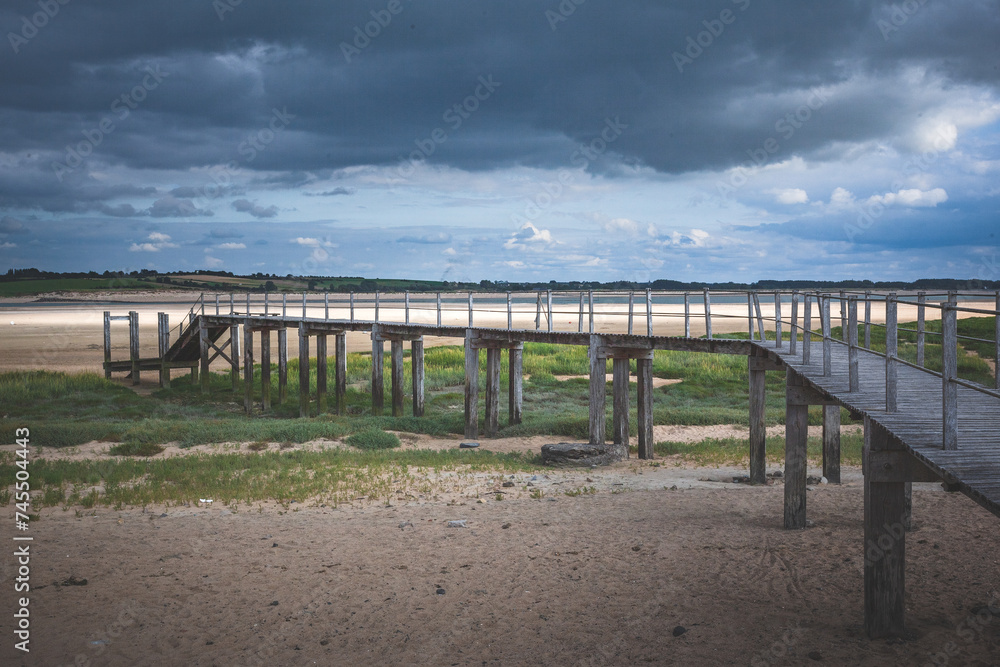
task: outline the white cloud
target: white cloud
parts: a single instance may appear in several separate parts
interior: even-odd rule
[[[220,268],[224,264],[223,260],[209,255],[205,255],[204,262],[205,267],[211,269]]]
[[[232,250],[241,249],[245,249],[246,247],[245,243],[231,242],[226,242],[228,243],[223,243],[218,246],[219,249]]]
[[[705,247],[711,238],[711,234],[701,229],[693,228],[686,234],[676,231],[671,232],[670,237],[660,241],[656,241],[657,244],[668,247]]]
[[[166,234],[158,232],[152,232],[147,237],[149,242],[139,243],[132,243],[129,249],[130,252],[158,252],[165,248],[175,248],[180,247],[176,244],[171,242],[171,237]]]
[[[854,205],[855,201],[854,195],[848,190],[837,186],[831,194],[830,203],[831,208],[836,209],[843,209],[852,207]]]
[[[767,191],[775,195],[775,199],[779,203],[787,205],[800,204],[808,203],[809,199],[808,195],[805,190],[797,188],[780,188]]]
[[[0,249],[9,249],[16,248],[17,244],[9,242],[2,242],[4,243],[0,243]]]
[[[936,188],[926,191],[915,189],[902,189],[895,193],[890,192],[883,195],[874,195],[868,199],[869,203],[880,203],[887,206],[894,205],[909,207],[933,207],[948,200],[948,196],[944,188]]]
[[[326,240],[322,241],[318,239],[310,237],[296,237],[290,241],[291,243],[315,248],[319,248],[323,247],[328,248],[334,248],[338,247],[336,244]]]
[[[130,252],[157,252],[161,249],[158,245],[151,243],[141,243],[143,244],[132,243],[129,249]]]
[[[526,268],[527,265],[523,262],[519,260],[511,260],[513,261],[498,262],[497,265],[506,266],[510,268],[519,269]]]
[[[528,246],[524,244],[547,245],[553,243],[554,241],[549,230],[540,230],[528,221],[523,226],[508,239],[504,244],[505,249],[524,249]]]
[[[455,249],[451,247],[450,247],[441,252],[443,253],[442,254],[450,256],[454,256],[458,254],[457,253]]]
[[[658,234],[658,230],[654,224],[644,224],[628,218],[616,218],[604,223],[603,227],[605,231],[610,234],[626,234],[630,236],[638,236],[644,234],[650,237],[656,237]]]
[[[149,233],[148,240],[155,242],[168,242],[172,239],[169,235],[157,232]]]

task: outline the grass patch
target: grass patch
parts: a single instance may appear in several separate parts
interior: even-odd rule
[[[401,443],[399,439],[395,434],[389,433],[377,428],[370,428],[351,435],[346,440],[347,444],[362,450],[370,450],[391,449],[399,447]]]
[[[686,461],[705,466],[736,465],[749,466],[749,439],[727,438],[725,439],[708,439],[695,443],[657,442],[654,447],[654,454],[665,456],[677,456]],[[841,437],[841,461],[843,465],[861,465],[864,440],[863,435],[843,433]],[[765,439],[765,452],[767,463],[780,464],[784,461],[785,441],[783,437],[770,437]],[[807,455],[811,464],[819,465],[822,460],[822,438],[809,437],[807,441]]]
[[[128,456],[138,456],[147,457],[154,456],[164,451],[163,447],[159,445],[150,443],[133,443],[135,442],[116,445],[110,448],[109,453],[113,455]]]

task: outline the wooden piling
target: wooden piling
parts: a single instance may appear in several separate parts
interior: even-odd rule
[[[553,325],[552,300],[552,290],[547,290],[546,306],[547,310],[546,316],[547,322],[547,330],[552,333],[553,330]]]
[[[825,296],[821,298],[821,312],[822,330],[823,338],[822,342],[823,356],[823,376],[829,376],[832,371],[832,349],[831,326],[831,297]]]
[[[652,296],[651,289],[646,288],[646,303],[647,335],[649,336],[653,335],[653,324],[652,301]],[[590,331],[593,332],[593,327]]]
[[[506,294],[507,318],[507,329],[509,330],[513,328],[512,323],[512,294],[508,291]]]
[[[104,371],[106,380],[111,378],[111,334],[110,330],[111,316],[110,311],[104,311],[103,326],[104,361]]]
[[[593,445],[601,445],[605,444],[606,398],[606,379],[607,369],[606,358],[599,356],[601,340],[599,336],[591,335],[589,349],[590,366],[589,371],[590,382],[589,401],[589,442]]]
[[[498,431],[499,425],[500,362],[501,358],[501,348],[491,347],[486,350],[486,381],[485,404],[485,417],[484,432],[487,437],[495,437]]]
[[[343,415],[346,413],[346,362],[347,357],[346,348],[346,333],[340,333],[335,335],[335,394],[336,414]]]
[[[403,350],[403,340],[395,338],[390,341],[390,359],[391,389],[391,408],[393,417],[403,417],[404,395],[403,379],[404,375]]]
[[[791,310],[790,331],[789,354],[796,354],[798,342],[798,299],[799,295],[797,291],[793,291],[791,295]]]
[[[786,372],[786,403],[784,493],[784,528],[789,529],[800,529],[806,527],[807,439],[808,405],[801,403],[796,391],[804,385],[803,380],[797,372],[789,368]]]
[[[830,484],[841,484],[841,437],[840,433],[841,421],[841,407],[837,405],[823,405],[822,436],[822,473]]]
[[[232,388],[234,394],[239,391],[240,369],[239,324],[231,324],[229,333],[230,337],[229,343],[230,363],[231,369],[230,369]]]
[[[371,337],[372,339],[372,380],[371,384],[372,402],[372,408],[373,414],[377,416],[382,414],[384,407],[384,381],[383,377],[384,353],[384,342],[379,335],[377,325],[373,325]]]
[[[247,414],[251,414],[253,406],[252,398],[253,394],[253,382],[254,378],[253,367],[253,331],[251,327],[251,321],[249,317],[245,320],[243,328],[244,334],[244,344],[243,348],[244,358],[244,407]]]
[[[207,326],[205,318],[201,317],[199,320],[198,333],[199,345],[200,363],[201,393],[206,394],[210,392],[210,380],[209,369],[210,365],[209,348],[209,340]]]
[[[905,482],[882,474],[881,466],[876,465],[874,458],[879,454],[904,450],[904,446],[885,429],[866,415],[864,457],[865,461],[864,502],[864,625],[868,638],[875,639],[901,636],[904,630],[905,554]]]
[[[849,392],[856,392],[860,390],[858,343],[857,308],[857,302],[856,297],[851,296],[848,301],[848,325],[847,330],[848,352],[848,360]]]
[[[775,326],[775,334],[776,348],[781,349],[783,340],[782,315],[782,300],[780,291],[775,291],[774,296]]]
[[[812,313],[812,307],[809,294],[803,294],[803,331],[802,329],[803,342],[802,361],[803,365],[809,364],[811,359]]]
[[[508,371],[509,381],[508,424],[513,425],[522,423],[523,399],[523,343],[518,343],[508,350]]]
[[[634,303],[634,291],[630,291],[628,299],[628,334],[633,336]]]
[[[958,345],[956,300],[955,295],[950,293],[947,305],[942,308],[942,399],[943,419],[942,424],[943,442],[943,450],[958,450],[957,428],[958,412],[957,400],[958,396],[957,392],[958,386],[955,382],[958,376],[958,368],[957,345]]]
[[[897,412],[897,385],[898,371],[896,357],[898,352],[897,323],[897,305],[895,293],[891,293],[886,297],[885,306],[886,313],[885,336],[885,379],[886,401],[886,412]]]
[[[690,294],[686,292],[684,294],[684,335],[687,339],[691,337],[690,305]]]
[[[593,334],[595,332],[594,309],[594,299],[593,290],[588,291],[589,309],[589,333]]]
[[[749,439],[750,459],[749,463],[750,483],[756,485],[766,484],[766,388],[766,371],[759,362],[761,357],[756,356],[757,348],[752,351],[752,356],[748,357],[749,375]]]
[[[922,291],[918,293],[917,310],[917,342],[916,361],[917,365],[923,367],[925,364],[925,313],[926,293]]]
[[[129,311],[129,318],[130,351],[132,384],[136,385],[140,384],[140,356],[138,314],[136,311]],[[204,323],[204,317],[200,320]]]
[[[418,338],[411,341],[411,368],[412,390],[412,408],[413,416],[420,417],[424,416],[425,406],[424,381],[425,376],[424,353],[424,343],[422,338]]]
[[[469,291],[468,296],[468,327],[474,327],[474,308],[473,293]]]
[[[322,415],[326,413],[328,409],[328,365],[327,342],[327,335],[319,332],[316,337],[317,371],[317,406],[318,414]]]
[[[300,322],[298,328],[299,362],[299,416],[303,418],[309,416],[310,389],[310,370],[309,339],[307,330],[304,322]]]
[[[711,307],[710,290],[706,288],[704,291],[704,308],[706,335],[707,339],[711,340],[713,338],[711,318]]]
[[[283,404],[287,399],[287,336],[287,329],[283,327],[278,330],[277,343],[278,341],[278,403]]]
[[[612,390],[613,400],[613,440],[614,444],[623,446],[627,452],[629,445],[629,385],[630,363],[629,358],[614,358],[612,363],[613,371],[613,386]]]
[[[266,412],[271,409],[271,334],[270,330],[265,329],[260,331],[261,363],[261,405],[262,411]]]
[[[578,329],[578,333],[583,333],[584,327],[584,307],[585,295],[581,290],[579,297],[579,314]]]
[[[871,349],[871,292],[866,290],[865,294],[864,329],[864,347],[867,349]]]
[[[466,332],[465,343],[465,397],[464,412],[465,420],[464,437],[472,439],[478,438],[478,392],[479,370],[479,356],[478,349],[474,347],[475,337],[475,332],[469,328]]]
[[[638,458],[648,460],[654,459],[652,375],[652,353],[645,357],[641,357],[636,360],[637,368],[637,410],[638,432]]]
[[[169,349],[169,314],[160,312],[158,315],[158,350],[160,363],[159,376],[159,380],[161,388],[169,388],[170,384],[170,368],[166,359],[166,356]]]

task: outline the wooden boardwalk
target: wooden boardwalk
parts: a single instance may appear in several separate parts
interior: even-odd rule
[[[310,339],[314,339],[317,363],[316,410],[344,411],[347,331],[369,333],[372,341],[372,409],[380,415],[384,406],[384,344],[389,341],[392,415],[403,415],[403,343],[411,344],[413,415],[424,415],[423,337],[428,336],[461,340],[465,350],[465,437],[494,436],[499,431],[500,351],[509,351],[508,424],[520,423],[522,412],[522,351],[525,342],[588,346],[590,362],[589,409],[589,444],[621,458],[629,455],[629,363],[634,360],[637,368],[638,457],[653,459],[652,360],[655,349],[747,356],[749,376],[750,483],[765,484],[765,373],[782,370],[786,376],[784,526],[789,529],[806,528],[808,407],[823,405],[823,471],[831,483],[840,483],[840,406],[865,421],[864,473],[865,479],[864,562],[865,628],[871,638],[903,634],[906,536],[910,523],[910,482],[942,480],[948,490],[961,492],[1000,517],[1000,377],[994,391],[957,378],[957,310],[994,315],[1000,312],[1000,293],[996,294],[996,311],[958,307],[954,292],[942,304],[930,304],[920,292],[916,302],[901,301],[896,295],[791,293],[791,320],[782,320],[783,295],[775,292],[772,317],[764,318],[758,293],[738,294],[747,301],[746,322],[750,340],[712,338],[711,294],[705,289],[700,306],[706,336],[691,336],[691,294],[683,293],[684,336],[654,336],[654,316],[679,316],[655,312],[653,295],[647,290],[644,307],[646,335],[595,332],[594,293],[579,293],[578,331],[553,331],[553,293],[535,295],[535,330],[514,328],[511,294],[507,293],[507,328],[473,327],[473,295],[468,295],[468,326],[442,325],[442,295],[436,298],[436,324],[410,323],[410,294],[405,295],[405,323],[379,321],[379,296],[374,298],[374,320],[355,319],[355,297],[350,297],[350,319],[330,319],[329,294],[324,297],[324,317],[308,317],[306,297],[302,297],[302,316],[290,316],[283,296],[280,315],[271,313],[265,298],[263,312],[254,312],[248,295],[245,312],[222,312],[217,298],[213,315],[202,298],[190,312],[171,345],[167,316],[160,313],[158,358],[139,359],[137,314],[116,318],[105,312],[105,373],[130,370],[136,384],[141,370],[158,370],[162,386],[169,385],[171,368],[189,368],[207,392],[211,362],[220,357],[229,364],[234,392],[239,390],[241,365],[245,410],[254,412],[255,366],[260,370],[260,410],[271,409],[271,333],[277,332],[278,403],[287,399],[287,333],[290,328],[299,336],[299,416],[311,416]],[[942,374],[905,364],[897,359],[896,304],[917,305],[917,359],[923,358],[925,332],[924,308],[937,307],[942,311]],[[884,304],[886,357],[857,344],[857,301],[863,300],[865,341],[870,337],[872,302]],[[110,320],[129,319],[131,359],[117,362],[110,359]],[[830,302],[839,298],[842,326],[852,339],[847,345],[831,338]],[[613,360],[611,448],[606,444],[607,362]],[[819,309],[821,331],[812,342],[789,341],[788,332],[810,332],[813,308]],[[327,337],[335,336],[332,407],[327,401]],[[480,351],[486,349],[485,416],[479,415]],[[627,331],[633,331],[634,295],[628,294]],[[780,342],[759,339],[767,321]],[[996,363],[1000,364],[1000,322],[993,341]],[[260,336],[261,359],[254,360],[254,335]],[[805,306],[801,327],[797,318],[799,304]]]

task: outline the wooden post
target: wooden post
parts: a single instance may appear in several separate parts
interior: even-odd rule
[[[215,314],[217,317],[220,313],[220,295],[216,293],[215,298]],[[266,298],[266,293],[265,295],[265,300]],[[266,304],[266,299],[265,302]]]
[[[595,330],[594,313],[594,301],[593,290],[588,290],[589,312],[589,333],[593,334]]]
[[[593,445],[603,445],[605,441],[606,397],[606,376],[607,372],[606,359],[599,356],[601,338],[596,335],[591,335],[589,344],[590,366],[589,372],[590,380],[589,413],[589,442]]]
[[[652,300],[652,294],[651,289],[647,288],[646,291],[646,304],[647,336],[653,336],[653,323]]]
[[[637,378],[638,382],[637,397],[638,445],[638,458],[649,460],[654,458],[653,418],[652,403],[652,353],[647,357],[637,359]]]
[[[129,318],[130,354],[132,384],[137,386],[140,382],[140,357],[139,334],[138,315],[137,311],[129,311]],[[204,318],[201,318],[199,322],[204,323]]]
[[[922,291],[918,293],[917,318],[917,357],[916,361],[917,365],[923,367],[925,364],[925,311],[926,293]]]
[[[309,417],[310,386],[309,339],[305,323],[300,321],[298,328],[299,360],[299,417]]]
[[[798,292],[793,290],[791,297],[791,311],[790,332],[789,353],[794,355],[797,351],[798,337]]]
[[[324,296],[324,319],[329,320],[329,293],[325,291]]]
[[[279,404],[283,404],[287,398],[287,329],[283,327],[278,330],[278,400]]]
[[[235,314],[235,310],[234,295],[233,293],[230,293],[229,297],[230,315]]]
[[[686,338],[691,338],[690,313],[690,294],[686,292],[684,294],[684,334]]]
[[[950,293],[947,304],[942,309],[942,381],[943,437],[943,449],[948,450],[958,450],[957,429],[957,385],[954,381],[957,377],[958,364],[957,353],[957,312],[955,308],[957,301],[954,293]]]
[[[239,391],[240,369],[240,365],[239,324],[232,324],[230,327],[230,336],[229,347],[231,370],[230,369],[232,388],[234,394]]]
[[[629,384],[630,362],[629,358],[614,358],[612,363],[613,367],[613,443],[621,446],[628,452],[629,442]]]
[[[317,413],[321,415],[327,413],[328,403],[327,393],[328,377],[327,335],[325,333],[318,333],[316,337],[317,371]]]
[[[847,324],[846,301],[846,294],[845,290],[840,290],[839,297],[841,328],[841,339],[843,342],[847,342]]]
[[[266,412],[271,409],[271,332],[267,328],[260,331],[261,363],[261,405],[262,411]]]
[[[766,483],[766,372],[760,365],[760,357],[755,355],[748,357],[749,375],[749,409],[750,483],[754,485],[762,485]],[[753,352],[757,352],[756,347]]]
[[[823,376],[830,376],[832,369],[832,348],[831,325],[831,297],[829,296],[822,297],[822,310],[821,314],[823,338]]]
[[[198,323],[199,325],[198,330],[200,362],[201,393],[206,394],[210,391],[210,380],[209,369],[210,365],[209,348],[209,340],[206,320],[200,317]]]
[[[350,321],[354,323],[355,317],[355,294],[352,290],[349,294],[349,296]]]
[[[104,311],[103,326],[104,360],[104,370],[106,379],[111,379],[111,374],[110,364],[111,360],[111,335],[110,331],[111,315],[109,311]]]
[[[864,348],[871,350],[871,292],[866,290],[865,297],[864,331]]]
[[[758,293],[754,292],[753,296],[755,312],[758,326],[757,327],[761,342],[767,339],[766,338],[765,331]]]
[[[547,329],[550,333],[553,329],[553,324],[552,301],[552,291],[547,289],[547,299],[546,303],[547,309]]]
[[[251,296],[249,290],[246,295],[246,307],[248,316],[252,314],[251,311]]]
[[[404,301],[405,323],[407,326],[410,322],[410,301],[409,292],[408,290],[404,292]]]
[[[713,339],[711,321],[711,308],[710,291],[706,288],[704,291],[704,304],[705,314],[706,336],[709,340]]]
[[[169,388],[170,384],[170,368],[167,362],[166,357],[169,347],[169,315],[166,313],[158,313],[158,348],[160,363],[160,384],[161,388]]]
[[[789,529],[806,528],[807,440],[808,406],[800,403],[795,391],[803,386],[802,377],[789,367],[786,372],[786,404],[784,494],[784,528]]]
[[[822,463],[823,475],[830,484],[841,484],[841,474],[840,470],[841,454],[840,428],[841,424],[841,409],[839,405],[823,405],[822,437]]]
[[[523,400],[523,343],[518,343],[508,350],[508,374],[509,378],[508,413],[508,425],[520,424],[522,420]]]
[[[374,317],[374,322],[378,323],[379,319],[380,303],[380,295],[378,291],[375,292]]]
[[[474,347],[475,333],[472,329],[467,329],[465,340],[465,401],[464,410],[465,420],[464,437],[473,439],[478,438],[478,391],[479,369],[479,351]]]
[[[1000,390],[1000,290],[995,293],[995,324],[994,341],[995,345],[994,362],[995,389]]]
[[[541,321],[541,294],[540,292],[536,294],[536,308],[535,329],[538,330],[540,329]]]
[[[804,366],[810,362],[811,352],[811,329],[812,325],[811,321],[812,307],[809,294],[803,294],[803,343],[802,362]]]
[[[371,389],[372,397],[372,408],[373,414],[377,416],[382,414],[384,406],[384,382],[383,378],[384,352],[384,342],[380,336],[377,325],[373,325],[371,337],[372,339],[372,385]]]
[[[425,366],[424,365],[424,344],[422,338],[418,338],[411,341],[411,366],[412,388],[412,408],[413,416],[418,417],[423,417],[425,408],[424,389]]]
[[[748,291],[747,294],[748,316],[748,332],[750,341],[754,341],[754,331],[755,329],[754,324],[753,301],[752,293]],[[687,317],[685,317],[685,324],[687,324]]]
[[[269,316],[269,293],[265,291],[264,296],[264,314]],[[218,297],[217,295],[216,300],[217,312],[218,310]],[[216,314],[218,315],[218,311]]]
[[[634,304],[634,291],[629,291],[628,310],[628,334],[633,335]]]
[[[287,315],[287,294],[282,292],[282,316],[284,319]]]
[[[495,437],[499,427],[499,401],[500,365],[501,349],[494,347],[487,348],[486,364],[485,425],[484,429],[486,437]]]
[[[857,308],[857,302],[856,297],[850,296],[848,302],[848,317],[847,338],[848,342],[849,392],[855,392],[859,391],[859,368],[858,345]]]
[[[885,376],[886,398],[886,412],[897,412],[897,370],[896,356],[898,351],[897,326],[897,306],[895,293],[890,293],[886,298],[885,306],[886,312],[885,345]]]
[[[245,321],[243,326],[244,338],[243,354],[244,360],[244,407],[245,411],[248,415],[252,413],[253,403],[252,404],[253,382],[253,334],[250,317],[248,316]]]
[[[506,294],[507,316],[507,329],[510,330],[513,328],[512,323],[512,295],[509,290]]]
[[[302,317],[304,320],[307,316],[307,293],[303,291],[302,296]]]
[[[905,450],[903,445],[881,426],[866,416],[865,421],[864,539],[864,625],[868,637],[873,639],[901,636],[904,629],[905,553],[905,483],[901,481],[876,481],[875,455],[889,451]]]
[[[403,379],[404,375],[403,352],[403,343],[401,339],[395,338],[390,341],[390,350],[391,364],[390,368],[391,376],[391,392],[392,414],[395,417],[403,417],[404,397]]]
[[[782,312],[781,308],[782,304],[781,296],[779,291],[775,291],[774,296],[775,324],[775,337],[776,341],[775,345],[778,350],[782,347],[783,332],[782,329]]]
[[[582,333],[584,329],[584,305],[585,295],[581,290],[579,297],[579,315],[578,332]]]
[[[346,414],[346,363],[347,359],[346,344],[346,333],[339,333],[335,335],[335,390],[336,412],[340,416]]]
[[[474,308],[473,297],[473,293],[469,291],[468,296],[468,325],[470,328],[474,326],[474,319],[473,314]]]
[[[439,291],[436,295],[436,305],[437,325],[438,327],[442,326],[442,307],[441,294]]]

